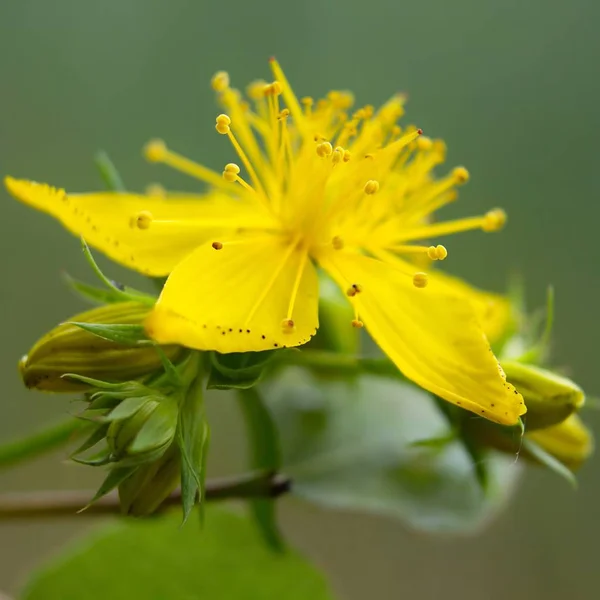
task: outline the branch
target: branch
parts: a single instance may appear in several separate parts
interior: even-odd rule
[[[13,519],[57,517],[73,517],[85,506],[93,496],[93,492],[82,490],[71,491],[49,491],[0,494],[0,521]],[[291,483],[287,476],[271,473],[252,474],[213,480],[206,483],[206,500],[211,501],[231,499],[276,498],[290,491]],[[96,501],[81,514],[92,516],[122,514],[118,494],[113,492]],[[160,510],[181,504],[181,491],[177,490],[165,500]]]

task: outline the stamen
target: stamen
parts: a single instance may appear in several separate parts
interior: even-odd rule
[[[218,71],[211,80],[211,85],[214,90],[218,92],[222,92],[229,88],[230,83],[229,74],[225,71]]]
[[[505,224],[507,220],[507,216],[505,212],[501,209],[495,209],[490,211],[484,216],[483,221],[482,227],[483,231],[488,232],[492,232],[500,230]]]
[[[347,290],[346,292],[347,296],[352,297],[357,296],[355,295],[362,292],[362,286],[359,284],[352,284]]]
[[[215,127],[218,133],[222,135],[226,135],[230,133],[230,128],[231,120],[229,116],[224,114],[220,114],[216,119],[216,123]]]
[[[165,188],[161,185],[157,183],[152,183],[147,186],[145,190],[146,195],[153,197],[163,198],[167,198],[167,192]]]
[[[151,141],[145,146],[144,150],[145,158],[151,162],[159,162],[167,165],[179,171],[206,182],[218,188],[227,188],[219,174],[178,154],[169,150],[163,141],[157,139]]]
[[[372,195],[378,192],[379,188],[379,182],[375,180],[370,180],[365,184],[364,189],[365,194],[370,195]]]
[[[420,272],[418,272],[414,274],[413,279],[413,285],[418,288],[424,288],[427,286],[428,282],[428,277],[426,273]]]
[[[237,164],[233,163],[228,163],[225,167],[223,173],[223,177],[226,181],[233,182],[237,181],[240,172],[240,168]]]
[[[311,97],[306,96],[308,97],[303,97],[300,101],[304,108],[304,114],[309,117],[312,113],[312,107],[314,104],[314,99]]]
[[[333,151],[333,147],[331,143],[327,141],[317,144],[316,152],[319,157],[324,158],[332,155]]]
[[[130,219],[130,227],[135,228],[142,230],[148,230],[153,220],[153,216],[151,212],[147,211],[142,211]]]
[[[344,242],[342,238],[338,236],[334,236],[332,240],[332,244],[334,249],[337,250],[342,250],[344,247]]]
[[[212,248],[216,250],[220,250],[223,248],[223,244],[222,243],[218,241],[215,241],[211,243],[212,247]]]
[[[458,184],[462,184],[466,183],[469,179],[469,174],[468,170],[464,167],[460,166],[455,168],[452,172],[452,174]]]
[[[293,320],[289,318],[287,318],[283,320],[281,324],[282,330],[284,334],[290,334],[294,332],[295,330],[295,324]]]
[[[362,328],[364,327],[364,323],[361,320],[357,319],[353,319],[351,323],[354,328]]]

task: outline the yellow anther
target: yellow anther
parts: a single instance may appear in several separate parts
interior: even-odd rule
[[[469,173],[465,167],[456,167],[452,172],[453,177],[458,183],[462,184],[467,182],[469,178]]]
[[[220,114],[216,119],[216,129],[220,134],[225,135],[230,132],[230,128],[231,120],[229,116],[225,114]]]
[[[333,152],[333,148],[331,143],[329,142],[323,142],[317,145],[317,152],[318,156],[322,157],[326,157],[331,156]]]
[[[300,101],[304,107],[312,107],[314,103],[314,99],[311,97],[305,96],[307,97],[303,97]]]
[[[248,95],[251,99],[255,100],[259,100],[263,98],[265,94],[264,93],[264,89],[267,84],[264,80],[256,80],[249,84],[246,89]]]
[[[362,292],[362,286],[359,284],[353,284],[347,289],[346,293],[348,297],[353,297],[357,294]]]
[[[266,96],[277,96],[281,95],[282,91],[282,87],[279,81],[274,81],[273,83],[267,84],[263,87],[263,94]]]
[[[167,197],[167,192],[163,186],[157,183],[152,183],[147,186],[145,191],[148,196],[163,198]]]
[[[370,180],[365,184],[364,189],[365,194],[370,195],[372,195],[378,192],[379,188],[379,182],[376,180]]]
[[[233,182],[237,180],[237,176],[240,172],[240,168],[237,164],[233,163],[228,163],[225,167],[222,174],[224,179],[230,182]]]
[[[228,72],[223,71],[219,71],[211,78],[211,85],[214,90],[218,92],[222,92],[229,88],[230,81]]]
[[[158,139],[154,139],[147,143],[144,149],[144,154],[147,160],[151,162],[160,162],[164,159],[168,152],[166,145],[162,140]]]
[[[490,211],[484,216],[484,220],[482,226],[483,231],[489,232],[498,231],[505,225],[507,218],[505,211],[501,209],[495,209]]]
[[[428,282],[428,277],[426,273],[420,272],[418,272],[413,275],[413,285],[418,288],[424,288],[427,286]]]
[[[402,132],[402,128],[400,126],[396,125],[394,125],[391,130],[391,134],[393,138],[394,138],[398,137],[401,133]]]
[[[437,246],[431,246],[427,249],[427,253],[428,257],[432,260],[443,260],[447,257],[448,253],[446,248],[442,244]]]
[[[342,238],[338,236],[334,236],[332,240],[332,245],[335,250],[340,250],[344,248],[344,242]]]
[[[343,159],[344,162],[348,162],[350,160],[351,156],[351,152],[348,150],[344,150]]]
[[[214,241],[211,245],[213,249],[217,250],[221,250],[223,248],[223,244],[222,243],[218,241]]]
[[[374,106],[372,105],[366,105],[363,109],[364,113],[364,117],[365,119],[369,119],[373,116],[374,112]]]
[[[283,333],[288,334],[289,334],[295,331],[295,324],[293,320],[289,318],[287,318],[282,321],[281,325]]]
[[[448,252],[445,246],[441,245],[437,245],[436,247],[437,253],[437,260],[444,260],[448,257]]]
[[[353,327],[358,328],[362,328],[364,327],[364,323],[361,321],[357,319],[355,319],[351,321]]]
[[[427,151],[432,149],[434,145],[433,141],[431,138],[424,136],[420,136],[417,140],[417,148],[422,151]]]
[[[147,211],[141,211],[129,221],[132,228],[137,228],[141,230],[147,230],[150,226],[153,220],[153,216],[151,212]]]
[[[290,110],[286,108],[285,108],[281,110],[277,118],[280,120],[286,119],[290,114]]]
[[[336,148],[333,153],[332,157],[332,161],[334,165],[338,164],[342,161],[343,157],[343,148],[341,152],[338,148]]]

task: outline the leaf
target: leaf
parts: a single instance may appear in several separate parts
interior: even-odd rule
[[[115,467],[112,468],[87,506],[81,509],[79,512],[83,512],[86,508],[110,492],[134,473],[137,467]]]
[[[122,294],[117,294],[111,289],[105,289],[99,288],[73,278],[69,274],[64,274],[64,278],[71,289],[72,289],[85,299],[89,300],[100,305],[105,304],[121,302],[123,301]]]
[[[200,532],[197,527],[180,528],[176,516],[170,515],[148,520],[129,520],[97,532],[83,543],[75,544],[63,555],[35,574],[20,597],[24,600],[103,600],[107,598],[157,600],[225,599],[230,600],[333,600],[325,578],[296,552],[289,552],[284,555],[273,555],[264,545],[247,517],[216,507],[208,507],[205,528]]]
[[[281,467],[281,454],[277,430],[270,414],[261,396],[255,388],[240,391],[238,395],[239,403],[245,419],[247,433],[250,449],[250,461],[249,466],[254,470],[269,471],[276,472]],[[257,499],[250,501],[250,506],[260,531],[268,545],[275,550],[280,551],[284,549],[283,538],[277,524],[275,500],[267,498],[265,499]]]
[[[147,338],[143,325],[129,324],[107,324],[76,322],[70,322],[75,325],[86,331],[103,339],[125,345],[151,345],[154,343]]]
[[[262,377],[264,372],[271,360],[275,357],[276,351],[221,354],[214,352],[210,353],[211,369],[207,385],[207,389],[248,389],[258,384]],[[281,355],[284,351],[278,351]]]
[[[423,440],[447,439],[453,434],[452,427],[431,396],[413,385],[386,377],[363,375],[349,382],[317,379],[298,369],[289,369],[266,387],[265,397],[278,429],[282,448],[283,470],[293,480],[292,493],[312,502],[334,508],[379,514],[399,518],[416,529],[437,532],[462,532],[475,530],[499,509],[510,493],[520,469],[513,458],[490,453],[485,456],[489,484],[482,488],[471,456],[459,439],[434,449],[417,445]]]
[[[109,191],[113,191],[122,192],[126,191],[123,181],[116,167],[108,155],[105,151],[98,151],[94,158],[94,162],[105,185]]]

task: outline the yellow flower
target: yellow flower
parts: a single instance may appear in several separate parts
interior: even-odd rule
[[[468,180],[468,172],[460,166],[441,179],[433,178],[432,169],[444,160],[444,142],[424,138],[416,127],[401,128],[395,123],[403,112],[403,99],[397,95],[376,111],[369,105],[350,113],[352,95],[335,90],[316,103],[310,98],[297,99],[277,62],[272,59],[273,83],[255,82],[247,89],[250,102],[229,85],[227,73],[217,73],[212,83],[227,114],[217,116],[216,131],[231,142],[241,164],[229,163],[221,174],[170,151],[162,141],[152,141],[146,148],[147,159],[174,167],[209,184],[211,190],[203,197],[101,193],[74,195],[42,184],[6,178],[7,189],[21,200],[60,219],[67,228],[120,263],[151,276],[170,275],[156,306],[146,323],[148,333],[159,342],[224,353],[267,350],[305,344],[318,328],[318,267],[324,269],[345,292],[354,309],[353,327],[367,327],[371,336],[407,377],[448,401],[496,422],[513,425],[526,410],[521,396],[505,379],[481,326],[487,324],[494,335],[494,297],[472,291],[465,295],[465,285],[442,275],[426,275],[416,264],[446,259],[445,246],[414,243],[468,230],[498,231],[505,222],[505,213],[498,208],[478,217],[431,224],[432,213],[457,198],[456,187]]]

